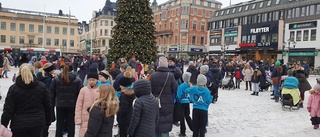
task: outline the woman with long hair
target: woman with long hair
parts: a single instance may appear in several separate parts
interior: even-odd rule
[[[74,119],[75,115],[75,109],[76,103],[80,90],[83,86],[81,79],[77,77],[75,73],[72,72],[73,70],[72,64],[70,62],[66,62],[62,69],[63,69],[62,73],[57,77],[53,79],[53,80],[50,87],[50,93],[52,101],[55,102],[56,110],[56,121],[57,119],[56,128],[56,137],[62,137],[63,135],[63,130],[65,129],[65,125],[67,125],[68,133],[68,137],[74,137],[75,135],[75,123]]]
[[[2,78],[8,78],[7,72],[10,71],[10,62],[7,56],[8,53],[4,54],[3,55],[3,66],[2,71],[3,69]]]
[[[279,102],[279,83],[281,79],[282,73],[283,70],[281,66],[280,67],[281,63],[278,60],[275,64],[275,69],[273,71],[271,76],[273,83],[274,95],[273,93],[274,97],[270,99],[272,99],[276,101],[274,102]]]
[[[249,87],[250,91],[252,91],[252,87],[251,78],[253,74],[254,71],[253,70],[249,63],[247,63],[242,71],[242,75],[244,76],[244,80],[246,84],[246,89],[244,90],[248,90],[248,85],[249,83]]]
[[[87,132],[85,133],[85,137],[94,137],[92,136],[99,137],[112,137],[112,131],[114,120],[114,115],[118,112],[119,106],[119,101],[117,97],[116,96],[114,88],[111,85],[103,84],[99,86],[98,91],[100,95],[100,96],[93,104],[90,109],[90,117],[89,119]]]
[[[45,126],[50,126],[51,122],[51,109],[52,105],[50,100],[49,93],[44,83],[39,81],[34,74],[34,68],[29,64],[21,64],[19,71],[19,75],[16,79],[16,83],[10,87],[5,101],[3,113],[1,119],[1,124],[7,127],[10,121],[10,127],[13,133],[13,137],[42,137],[42,131]]]

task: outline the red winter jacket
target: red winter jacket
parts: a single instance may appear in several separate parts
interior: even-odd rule
[[[235,77],[236,79],[240,79],[241,78],[241,74],[240,70],[237,69],[235,72]]]

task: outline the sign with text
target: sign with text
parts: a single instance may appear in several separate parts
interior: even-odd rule
[[[312,28],[317,27],[317,21],[312,21],[314,22],[305,22],[299,23],[289,24],[289,29],[297,29]]]
[[[203,49],[195,48],[191,48],[191,51],[196,52],[203,52]]]
[[[270,31],[270,28],[268,27],[264,27],[260,28],[254,28],[250,29],[250,33],[256,34],[257,33],[266,33]]]
[[[239,46],[242,47],[255,47],[256,45],[256,43],[240,43]]]

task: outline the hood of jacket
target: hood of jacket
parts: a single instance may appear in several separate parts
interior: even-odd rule
[[[220,69],[216,67],[217,68],[212,68],[209,70],[213,73],[212,74],[218,73],[220,70]]]
[[[133,87],[134,87],[134,94],[135,92],[136,97],[140,97],[146,95],[151,95],[151,83],[150,81],[143,79],[141,79],[136,82],[135,83]]]
[[[189,71],[193,72],[194,71],[198,71],[194,65],[191,65],[188,67]]]
[[[24,81],[23,81],[21,76],[18,76],[16,79],[16,85],[21,88],[28,89],[32,88],[38,85],[39,81],[36,77],[37,76],[33,76],[34,81],[28,84],[25,84]]]
[[[51,78],[52,80],[53,76],[52,75],[46,72],[45,71],[45,76],[42,75],[42,72],[39,72],[37,75],[37,77],[39,81],[43,81],[48,78]]]

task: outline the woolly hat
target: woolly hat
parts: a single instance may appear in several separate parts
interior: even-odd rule
[[[185,72],[184,74],[183,72],[182,78],[184,82],[189,82],[192,75],[190,72]]]
[[[160,57],[159,60],[159,67],[168,67],[168,62],[167,58],[163,57]]]
[[[200,68],[200,70],[204,72],[205,73],[206,73],[210,70],[209,69],[208,65],[202,65]]]
[[[134,92],[137,98],[138,97],[139,97],[143,95],[150,95],[151,93],[151,84],[149,80],[141,79],[137,81],[136,81],[134,85]]]
[[[197,78],[197,85],[206,85],[207,84],[207,80],[206,76],[202,75],[204,74],[199,74]]]
[[[121,79],[120,77],[119,84],[120,85],[126,87],[130,86],[132,83],[131,79],[126,77],[122,77]]]
[[[92,78],[99,80],[98,79],[98,75],[97,68],[93,67],[91,67],[87,75],[87,79]]]
[[[194,63],[195,62],[191,61],[190,60],[189,65],[194,65]]]
[[[175,63],[176,63],[176,59],[173,57],[169,57],[168,61],[169,60],[171,60]]]
[[[316,91],[320,91],[320,84],[317,84],[312,88]]]
[[[50,66],[44,69],[42,69],[46,72],[50,72],[55,69],[53,64],[50,65]]]
[[[276,61],[278,62],[275,62],[275,66],[280,66],[281,65],[280,61]]]

